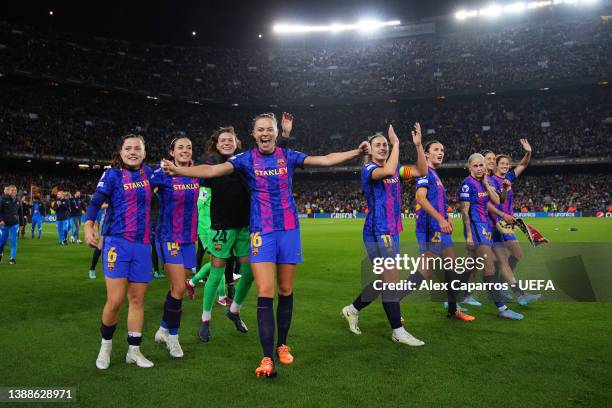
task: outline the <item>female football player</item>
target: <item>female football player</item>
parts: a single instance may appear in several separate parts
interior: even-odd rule
[[[493,240],[493,249],[498,260],[501,274],[510,287],[518,296],[516,302],[523,306],[539,299],[540,295],[526,293],[520,289],[513,272],[518,262],[522,258],[523,253],[519,243],[512,229],[503,232],[497,228],[502,220],[508,225],[514,224],[513,209],[513,194],[512,185],[527,167],[531,157],[531,147],[526,139],[519,139],[525,153],[521,161],[514,169],[510,170],[511,158],[507,155],[501,154],[496,156],[496,163],[495,172],[490,181],[495,189],[503,192],[500,196],[500,204],[496,206],[490,205],[489,209],[494,225],[492,232]],[[508,249],[512,255],[508,256]]]
[[[186,277],[196,265],[196,240],[198,212],[197,207],[200,186],[198,178],[181,176],[170,177],[160,168],[153,173],[151,181],[153,185],[158,188],[157,195],[159,199],[159,217],[156,233],[157,252],[164,266],[165,273],[170,282],[170,289],[166,296],[161,324],[155,335],[155,341],[159,343],[165,343],[170,356],[180,359],[184,354],[179,342],[178,335],[182,310],[182,301],[186,288]],[[188,167],[192,165],[192,143],[190,139],[185,137],[179,137],[172,140],[169,152],[175,166],[180,167]]]
[[[275,114],[262,114],[254,117],[252,134],[258,147],[230,158],[226,162],[215,165],[202,165],[189,168],[176,166],[165,159],[162,163],[169,173],[196,177],[213,178],[231,174],[236,170],[241,172],[247,177],[250,193],[250,260],[258,295],[257,311],[260,340],[264,356],[255,372],[257,376],[276,376],[276,370],[273,358],[275,326],[274,322],[273,301],[275,290],[275,271],[279,271],[277,278],[279,295],[277,315],[278,338],[276,344],[276,350],[280,363],[290,364],[294,361],[286,342],[293,311],[293,283],[296,270],[296,264],[302,262],[302,256],[298,218],[292,191],[292,181],[294,170],[306,166],[315,166],[326,167],[336,165],[355,158],[368,152],[368,143],[363,141],[358,148],[347,152],[333,153],[323,156],[309,156],[297,151],[277,147],[278,126]]]
[[[499,196],[495,190],[489,183],[486,173],[484,156],[478,153],[473,153],[468,160],[468,168],[471,174],[462,183],[458,195],[461,207],[461,212],[464,225],[464,234],[468,248],[484,261],[483,278],[484,283],[490,285],[488,290],[498,309],[498,317],[514,320],[521,320],[524,316],[511,310],[503,303],[500,292],[492,287],[496,282],[494,266],[495,256],[492,250],[492,234],[488,211],[489,201],[498,206],[500,202]]]
[[[212,307],[217,290],[221,293],[225,285],[224,277],[228,263],[233,256],[238,257],[242,276],[236,287],[234,298],[225,316],[233,321],[237,330],[245,334],[248,330],[246,325],[240,318],[240,309],[253,282],[253,275],[249,261],[249,247],[250,195],[247,180],[242,173],[235,173],[206,181],[206,186],[210,188],[210,213],[208,239],[204,245],[211,254],[210,275],[205,285],[202,316],[199,334],[201,341],[208,342],[210,338],[210,324]],[[241,145],[233,127],[227,126],[216,130],[206,144],[207,164],[213,165],[223,163],[233,156]],[[277,144],[281,147],[285,147],[292,128],[293,116],[288,113],[283,113],[282,122],[283,136]],[[188,288],[192,288],[199,278],[200,273],[187,282]],[[234,272],[232,266],[229,273]]]
[[[399,242],[399,235],[403,229],[401,215],[401,179],[409,179],[427,173],[426,160],[421,143],[421,134],[420,125],[416,122],[412,136],[418,155],[417,166],[399,166],[399,139],[391,125],[388,131],[389,140],[382,135],[370,136],[369,141],[371,154],[366,157],[367,163],[362,167],[361,176],[362,189],[369,209],[363,230],[363,238],[367,253],[372,263],[377,258],[393,258],[400,253]],[[413,346],[419,346],[424,344],[405,330],[402,324],[400,312],[399,293],[382,290],[383,306],[392,329],[392,341]],[[349,323],[349,330],[356,334],[361,334],[358,324],[359,312],[377,298],[381,293],[380,287],[377,291],[375,280],[366,285],[354,302],[342,309],[342,314]],[[399,282],[399,272],[393,268],[384,271],[382,277],[384,282]],[[389,143],[392,147],[389,154]]]
[[[87,210],[85,229],[86,243],[96,249],[100,238],[92,226],[98,212],[104,202],[109,204],[103,230],[104,239],[103,260],[107,298],[102,314],[102,320],[100,330],[102,338],[101,347],[95,365],[100,369],[109,368],[112,346],[112,338],[115,331],[121,306],[127,293],[129,307],[127,320],[129,348],[125,358],[126,363],[134,363],[139,367],[148,368],[154,365],[151,361],[144,357],[140,350],[144,317],[144,298],[148,283],[152,280],[151,261],[150,234],[151,169],[143,164],[146,155],[144,140],[140,135],[128,134],[121,139],[112,167],[104,172],[97,186]]]

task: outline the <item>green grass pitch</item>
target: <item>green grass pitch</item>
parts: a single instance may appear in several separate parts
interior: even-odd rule
[[[8,247],[0,270],[1,306],[0,317],[0,386],[32,387],[37,386],[76,387],[77,406],[229,406],[233,407],[278,406],[332,407],[345,406],[458,406],[543,407],[610,406],[612,402],[612,340],[612,303],[540,302],[522,310],[526,320],[517,323],[497,319],[490,304],[474,312],[478,320],[468,324],[445,319],[441,304],[428,302],[402,303],[407,329],[427,344],[418,349],[393,344],[382,306],[377,302],[360,314],[361,337],[352,335],[340,315],[341,308],[352,301],[360,288],[359,267],[362,220],[302,220],[303,264],[299,267],[295,287],[294,317],[289,339],[296,360],[292,366],[280,366],[277,379],[256,379],[253,372],[260,358],[255,309],[256,293],[252,290],[241,313],[250,330],[246,335],[238,333],[216,304],[213,310],[211,343],[204,344],[196,337],[201,311],[201,285],[195,301],[184,300],[181,337],[185,358],[173,361],[162,346],[153,343],[168,285],[166,279],[152,281],[147,295],[143,353],[156,363],[153,369],[140,369],[123,361],[127,345],[124,306],[115,337],[111,368],[101,372],[94,367],[99,345],[98,329],[105,293],[100,264],[96,281],[86,278],[92,251],[83,245],[57,246],[54,226],[46,224],[43,240],[21,240],[16,266],[7,265]],[[553,242],[612,242],[612,220],[592,219],[529,220]],[[414,241],[414,221],[406,221],[402,240]],[[578,231],[568,233],[568,227],[577,227]]]

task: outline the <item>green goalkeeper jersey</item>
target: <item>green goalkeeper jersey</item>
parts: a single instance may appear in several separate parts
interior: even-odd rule
[[[198,200],[197,204],[198,212],[198,235],[202,238],[208,236],[210,229],[211,225],[210,210],[211,196],[211,192],[210,188],[204,187],[200,187]]]

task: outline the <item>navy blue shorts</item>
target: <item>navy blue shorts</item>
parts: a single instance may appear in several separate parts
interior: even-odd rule
[[[472,235],[473,242],[475,247],[482,245],[492,246],[492,236],[491,225],[488,223],[483,223],[471,222],[470,226]],[[468,238],[467,237],[467,233],[464,229],[464,237]]]
[[[372,261],[376,258],[394,258],[400,253],[399,234],[391,235],[378,235],[364,234],[363,239],[366,250],[369,257]]]
[[[152,268],[151,245],[139,242],[132,242],[122,238],[110,236],[104,237],[103,252],[103,267],[105,276],[109,278],[127,278],[129,282],[144,283],[148,283],[153,279]]]
[[[302,262],[302,252],[300,234],[300,229],[292,229],[294,230],[276,231],[263,233],[261,232],[252,232],[250,235],[250,250],[249,257],[251,263],[255,263],[270,262],[278,264],[296,264]]]
[[[156,242],[158,253],[163,263],[183,265],[185,269],[191,269],[196,267],[196,248],[194,243],[185,243],[181,244],[176,242]]]
[[[416,232],[416,235],[419,246],[419,249],[422,254],[428,252],[438,255],[440,255],[442,250],[446,248],[450,247],[454,245],[451,234],[448,234],[438,230],[439,231],[421,232]]]

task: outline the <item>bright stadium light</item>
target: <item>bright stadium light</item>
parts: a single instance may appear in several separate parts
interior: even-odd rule
[[[506,5],[503,9],[504,13],[520,13],[524,11],[527,7],[526,3],[522,2],[516,2],[518,3],[513,3]]]
[[[493,18],[497,17],[501,14],[503,10],[501,6],[497,5],[490,5],[489,7],[483,8],[479,10],[479,15]]]
[[[508,4],[504,6],[493,4],[478,10],[468,10],[462,9],[458,11],[454,15],[456,19],[461,21],[469,18],[478,16],[494,18],[504,14],[518,14],[528,10],[538,9],[546,7],[550,7],[562,5],[578,5],[591,6],[597,4],[600,0],[542,0],[538,1],[534,1],[524,2],[520,1]]]
[[[552,1],[534,1],[527,3],[527,9],[532,9],[546,7],[552,5]]]
[[[456,18],[460,20],[463,20],[470,17],[474,17],[478,16],[478,11],[476,10],[459,10],[455,15]]]
[[[280,34],[304,33],[323,32],[332,32],[353,31],[358,30],[366,32],[370,32],[384,27],[395,26],[402,24],[399,20],[387,21],[385,22],[368,19],[364,19],[356,23],[348,24],[338,23],[334,23],[330,25],[312,25],[290,24],[279,23],[273,26],[273,32]]]

